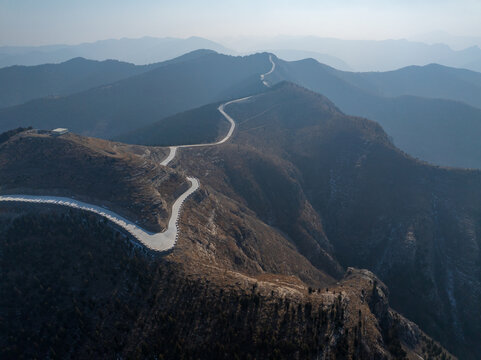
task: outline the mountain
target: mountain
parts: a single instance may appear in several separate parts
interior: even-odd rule
[[[227,186],[263,219],[287,234],[306,257],[319,267],[326,263],[323,259],[317,264],[316,253],[307,243],[309,236],[301,235],[306,226],[319,229],[319,236],[312,230],[306,231],[313,239],[344,267],[351,266],[370,269],[389,287],[393,307],[420,325],[425,331],[462,358],[475,359],[479,353],[479,338],[481,319],[481,260],[480,244],[476,234],[481,218],[481,171],[442,169],[419,162],[395,148],[380,126],[368,120],[344,115],[326,98],[291,84],[282,83],[266,93],[257,96],[246,102],[231,105],[228,110],[239,126],[232,144],[223,149],[187,150],[181,163],[199,176],[202,182],[215,181],[217,190]],[[285,178],[290,179],[291,186],[287,186]]]
[[[433,65],[420,68],[408,68],[386,73],[357,73],[341,72],[310,59],[294,62],[285,62],[276,58],[276,71],[266,78],[273,83],[288,80],[327,96],[345,113],[367,117],[378,122],[393,139],[397,146],[408,153],[425,161],[440,165],[470,168],[481,168],[481,147],[478,139],[481,135],[481,108],[475,108],[459,101],[470,102],[480,107],[479,74]],[[413,95],[444,97],[448,99],[429,99]]]
[[[480,62],[481,58],[481,48],[474,46],[456,51],[443,44],[427,44],[419,42],[404,40],[383,40],[379,41],[367,40],[345,40],[330,38],[324,38],[312,36],[280,36],[269,38],[246,38],[228,41],[228,45],[232,48],[243,52],[254,51],[261,49],[293,50],[314,52],[329,55],[344,60],[354,71],[388,71],[412,65],[426,65],[432,63],[436,63],[451,67],[464,68],[475,71],[481,72]]]
[[[281,49],[278,50],[269,50],[267,51],[274,54],[278,57],[284,60],[289,61],[293,61],[302,60],[308,58],[312,58],[319,62],[334,68],[345,71],[349,71],[353,69],[345,62],[343,60],[331,55],[310,51],[297,50]]]
[[[33,66],[13,66],[0,69],[0,108],[16,105],[38,98],[49,97],[61,97],[80,92],[103,85],[107,85],[159,67],[181,62],[192,60],[212,52],[204,49],[194,51],[160,63],[139,66],[114,60],[97,61],[80,58],[75,58],[59,64],[49,64]]]
[[[160,62],[180,56],[183,54],[200,49],[208,49],[227,54],[233,53],[221,45],[212,41],[198,37],[192,37],[184,39],[176,38],[162,38],[144,37],[137,39],[128,39],[128,38],[104,40],[91,43],[85,43],[77,45],[54,45],[30,47],[18,47],[8,46],[0,47],[0,67],[16,65],[38,65],[48,63],[60,63],[76,57],[82,57],[94,60],[103,60],[114,59],[139,65]]]
[[[341,72],[332,70],[332,73],[355,86],[379,96],[390,97],[396,97],[406,95],[429,98],[454,100],[462,102],[481,109],[481,73],[462,69],[457,69],[434,64],[423,66],[411,66],[394,71],[384,72],[371,72],[363,73]]]
[[[434,31],[432,32],[420,34],[410,37],[409,40],[418,41],[430,44],[442,43],[446,44],[452,48],[456,50],[461,50],[472,46],[476,46],[481,47],[481,37],[467,36],[459,36],[453,35],[444,31]]]
[[[94,357],[225,358],[265,358],[273,354],[278,358],[389,358],[420,355],[449,359],[450,354],[421,331],[417,326],[389,307],[389,293],[387,287],[369,271],[350,268],[335,279],[314,266],[303,256],[285,233],[265,223],[239,198],[232,198],[203,175],[202,186],[184,205],[180,223],[181,232],[173,252],[162,254],[148,250],[118,228],[89,213],[59,207],[2,203],[0,209],[0,249],[1,299],[0,348],[2,358],[25,356],[50,357]],[[103,187],[132,182],[132,174],[137,174],[132,187],[116,188],[128,202],[113,200],[119,210],[128,208],[145,189],[144,180],[158,188],[151,175],[164,180],[166,174],[179,174],[176,170],[162,167],[144,171],[163,156],[162,149],[135,147],[68,134],[56,137],[36,131],[20,129],[1,137],[0,154],[2,175],[6,169],[10,174],[1,178],[2,193],[11,188],[13,174],[17,173],[15,186],[26,191],[44,191],[42,183],[32,181],[24,172],[46,178],[50,187],[63,194],[82,192],[81,184],[91,177],[91,200],[101,197]],[[160,183],[161,199],[169,198],[182,183],[182,176],[177,176],[167,188]],[[132,208],[132,214],[144,213],[158,200],[152,196],[143,196],[144,208]],[[195,160],[186,150],[180,162],[183,169],[186,161]],[[15,152],[23,157],[19,166],[8,157]],[[62,176],[53,176],[59,167],[70,182],[66,183]],[[230,153],[234,145],[227,145],[216,151]],[[26,166],[41,161],[43,166]]]
[[[259,54],[243,57],[235,57],[222,55],[209,51],[202,51],[189,54],[162,64],[151,70],[129,78],[64,97],[36,99],[21,105],[0,109],[0,131],[24,125],[42,128],[66,127],[79,134],[108,138],[139,128],[176,113],[228,98],[249,95],[262,89],[259,79],[260,74],[267,72],[271,67],[268,54]]]
[[[280,230],[315,267],[335,277],[339,277],[339,266],[365,268],[374,272],[390,288],[392,307],[414,321],[424,330],[462,359],[475,359],[480,350],[478,339],[481,310],[481,252],[476,234],[481,212],[481,171],[438,168],[416,160],[396,148],[379,125],[367,119],[344,115],[332,102],[322,96],[289,83],[280,83],[267,92],[244,102],[230,105],[226,110],[238,123],[232,142],[217,147],[182,149],[174,166],[186,169],[204,184],[250,208],[263,221]],[[203,116],[208,115],[203,107],[195,117],[195,110],[185,113],[182,126],[176,127],[177,122],[170,122],[169,132],[178,131],[178,138],[188,122],[207,123]],[[209,128],[215,133],[218,123]]]
[[[20,104],[36,98],[64,96],[106,84],[112,83],[149,70],[153,66],[136,66],[132,64],[111,60],[101,61],[103,62],[88,60],[81,58],[75,58],[59,64],[52,64],[33,66],[13,66],[0,69],[0,107],[6,107]]]

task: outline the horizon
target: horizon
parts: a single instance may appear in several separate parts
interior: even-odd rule
[[[476,45],[481,47],[481,26],[477,14],[481,13],[481,3],[471,0],[455,1],[451,0],[414,2],[410,1],[350,0],[341,5],[331,0],[317,2],[310,0],[276,2],[269,0],[257,3],[252,0],[241,2],[210,0],[201,4],[188,0],[178,4],[170,4],[163,1],[143,0],[137,2],[105,0],[100,3],[91,1],[65,3],[58,0],[46,0],[41,3],[30,0],[19,1],[5,0],[0,5],[0,46],[74,45],[112,39],[136,39],[144,37],[164,38],[168,37],[177,38],[200,37],[225,44],[230,39],[288,37],[315,37],[348,40],[407,40],[431,43],[444,43],[457,49]]]
[[[298,39],[305,38],[328,39],[344,41],[370,41],[374,42],[393,41],[405,41],[422,43],[426,43],[430,45],[445,45],[451,47],[450,45],[442,42],[428,42],[407,37],[390,37],[377,39],[365,38],[347,38],[328,36],[321,36],[313,34],[297,35],[283,34],[282,33],[275,35],[258,37],[251,35],[240,35],[225,37],[208,37],[196,35],[178,36],[165,36],[143,35],[135,37],[124,36],[118,37],[101,38],[89,41],[71,42],[73,43],[61,42],[57,42],[41,44],[26,44],[22,45],[8,44],[0,44],[0,47],[37,47],[60,46],[76,46],[85,44],[89,44],[107,41],[136,40],[147,39],[162,39],[185,40],[196,38],[210,41],[218,43],[222,45],[227,45],[224,43],[230,41],[249,40],[254,39],[267,41],[274,39]],[[477,47],[481,49],[481,45],[475,44],[465,47]],[[430,35],[430,33],[425,34],[421,34],[418,36]],[[458,36],[456,35],[446,33],[446,35],[453,36]]]

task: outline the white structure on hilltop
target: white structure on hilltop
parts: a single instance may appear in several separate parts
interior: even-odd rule
[[[70,131],[66,128],[56,128],[51,131],[52,135],[58,136],[61,135],[68,133]]]

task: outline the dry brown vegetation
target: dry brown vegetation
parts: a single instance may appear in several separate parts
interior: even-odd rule
[[[166,153],[164,149],[133,146],[70,134],[54,137],[48,134],[41,134],[34,130],[30,130],[21,133],[0,144],[0,192],[5,193],[36,194],[40,195],[73,196],[80,200],[100,205],[104,205],[128,218],[138,221],[149,230],[158,231],[165,228],[170,213],[171,205],[179,193],[183,191],[187,185],[182,175],[158,164]]]
[[[283,84],[244,103],[232,105],[227,111],[239,122],[232,142],[215,148],[186,150],[180,153],[179,164],[200,178],[205,187],[210,186],[255,212],[262,221],[280,230],[299,252],[317,268],[337,278],[339,267],[353,266],[372,270],[386,282],[391,289],[393,306],[421,326],[427,332],[464,358],[477,358],[479,345],[481,297],[479,241],[476,236],[480,222],[481,176],[479,171],[447,169],[429,165],[411,158],[394,147],[380,126],[368,120],[344,115],[326,98],[291,84]]]

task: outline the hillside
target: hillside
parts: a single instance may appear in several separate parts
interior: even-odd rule
[[[368,120],[344,115],[326,98],[291,84],[283,83],[247,102],[231,105],[227,110],[238,123],[233,143],[207,149],[181,150],[178,165],[199,177],[204,186],[209,186],[252,209],[260,219],[281,230],[303,255],[316,267],[337,277],[337,262],[344,267],[353,266],[372,270],[390,289],[393,307],[418,324],[427,332],[462,358],[475,359],[479,351],[481,289],[479,241],[476,236],[481,200],[481,174],[476,171],[442,169],[418,162],[395,148],[380,126]]]
[[[194,59],[210,53],[210,50],[197,50],[163,62],[140,66],[115,60],[96,61],[78,57],[59,64],[48,64],[33,66],[13,66],[0,69],[0,108],[22,104],[30,100],[47,97],[53,98],[65,96],[80,92],[103,85],[107,85],[159,67]]]
[[[373,95],[385,97],[396,97],[406,95],[435,99],[453,100],[463,102],[474,107],[481,108],[481,73],[469,70],[453,68],[436,64],[431,64],[423,66],[410,66],[396,70],[383,72],[368,72],[360,73],[344,71],[339,71],[335,69],[324,66],[324,70],[356,87],[357,87]]]
[[[383,72],[376,72],[358,73],[333,71],[337,76],[354,85],[359,87],[364,90],[371,91],[376,95],[387,97],[394,97],[408,95],[427,98],[444,99],[453,100],[463,102],[474,107],[481,108],[481,73],[467,70],[448,67],[436,64],[431,64],[424,66],[410,66],[393,71]]]
[[[270,68],[268,54],[260,54],[244,57],[232,57],[204,51],[201,56],[189,56],[183,61],[170,61],[150,71],[113,83],[64,97],[33,100],[23,105],[0,109],[0,131],[4,131],[20,126],[28,126],[45,129],[59,127],[66,127],[79,134],[104,138],[111,138],[143,126],[146,126],[168,116],[217,101],[248,95],[259,90],[259,76]]]
[[[420,79],[409,81],[411,85],[403,87],[401,83],[391,79],[403,77],[406,69],[391,73],[363,74],[340,72],[309,59],[295,62],[287,62],[277,59],[276,71],[268,77],[269,81],[274,82],[288,80],[324,95],[334,102],[344,113],[361,116],[377,121],[392,138],[396,146],[413,156],[438,165],[469,168],[481,168],[481,147],[478,139],[481,135],[481,110],[458,101],[475,102],[479,107],[480,87],[474,75],[471,82],[465,81],[465,72],[447,68],[436,68],[436,81],[428,81],[433,67],[424,67],[416,70],[414,75],[405,79]],[[430,99],[412,96],[417,95],[428,96],[429,92],[432,96],[449,97],[445,99]],[[392,97],[403,93],[407,96]]]
[[[148,229],[158,231],[165,228],[170,214],[171,205],[176,198],[176,192],[181,191],[185,182],[184,178],[174,171],[160,166],[158,162],[165,154],[161,149],[150,149],[138,146],[132,146],[69,134],[56,137],[33,130],[28,130],[12,136],[0,144],[0,193],[5,194],[31,194],[63,196],[74,196],[78,199],[90,203],[107,206],[121,215],[137,221]]]
[[[65,96],[105,84],[111,83],[149,70],[153,66],[136,66],[132,64],[111,60],[99,62],[80,58],[76,58],[59,64],[50,64],[27,67],[28,66],[13,66],[0,69],[0,108],[17,105],[36,98]]]
[[[150,146],[163,146],[206,143],[210,143],[214,142],[225,135],[228,130],[228,125],[224,118],[217,109],[219,104],[212,104],[184,112],[162,119],[151,124],[121,135],[115,138],[115,140],[131,144],[140,144]]]

